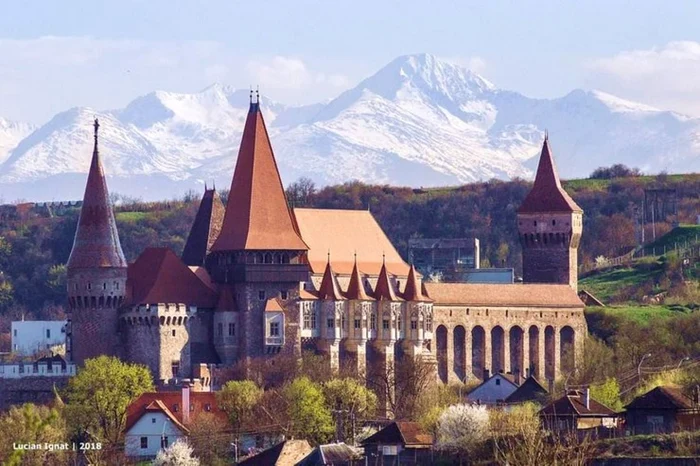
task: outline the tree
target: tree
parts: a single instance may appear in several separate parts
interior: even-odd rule
[[[315,183],[310,178],[302,177],[289,185],[286,191],[287,198],[292,207],[309,207],[311,204],[311,200],[316,191]]]
[[[184,440],[179,439],[168,447],[159,451],[153,463],[153,466],[200,466],[199,458],[193,457],[193,448]]]
[[[296,379],[283,390],[283,396],[287,405],[287,415],[291,425],[290,433],[293,437],[305,439],[316,444],[327,442],[332,436],[334,430],[331,413],[327,406],[321,387],[304,376]]]
[[[229,427],[226,422],[217,417],[211,413],[205,412],[198,415],[194,418],[190,428],[189,442],[193,449],[195,456],[204,464],[210,466],[221,466],[229,464],[231,433],[227,431]]]
[[[386,403],[386,406],[379,406],[380,409],[388,409],[395,418],[404,419],[416,419],[419,407],[420,397],[436,384],[436,368],[434,364],[419,357],[415,358],[405,355],[400,359],[385,369],[378,365],[369,369],[367,382],[369,387],[378,395],[380,405]]]
[[[620,395],[620,387],[616,378],[610,377],[600,384],[595,384],[590,386],[590,397],[617,412],[622,410],[623,406]]]
[[[227,413],[231,425],[233,429],[236,442],[238,442],[240,433],[244,426],[249,425],[253,420],[254,409],[261,399],[263,395],[263,390],[258,387],[253,381],[247,380],[242,381],[228,381],[216,395],[218,404],[221,409]]]
[[[340,432],[341,436],[340,441],[354,443],[355,439],[355,422],[366,419],[373,414],[377,404],[377,398],[375,394],[365,386],[352,378],[341,378],[339,379],[333,379],[323,384],[323,392],[329,408],[333,410],[336,417],[342,427]]]
[[[477,452],[488,437],[489,431],[489,413],[485,406],[479,406],[459,404],[448,408],[439,416],[437,431],[437,447],[450,453],[457,455],[461,464],[464,458]]]
[[[65,464],[68,458],[68,451],[30,450],[13,449],[13,442],[25,444],[42,444],[47,443],[54,444],[66,442],[66,422],[58,410],[28,403],[21,406],[13,407],[0,418],[0,461],[3,465],[12,466],[26,465],[31,466],[44,466]]]
[[[588,465],[594,454],[594,447],[588,436],[579,440],[576,433],[570,432],[560,434],[547,432],[540,425],[535,428],[526,424],[519,425],[516,431],[510,431],[503,435],[499,435],[493,440],[497,465],[512,466],[550,465],[583,466]]]
[[[128,405],[144,392],[154,391],[153,381],[149,370],[145,366],[123,362],[117,358],[103,355],[93,359],[86,360],[84,368],[70,380],[67,390],[67,418],[76,435],[86,432],[90,435],[90,440],[97,439],[103,442],[114,444],[120,442],[126,421],[126,412]]]
[[[591,179],[609,179],[627,177],[637,177],[642,175],[638,168],[630,168],[622,164],[615,164],[609,167],[600,167],[594,170],[589,177]]]

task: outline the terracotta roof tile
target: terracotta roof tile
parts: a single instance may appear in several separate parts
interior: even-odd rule
[[[299,299],[306,300],[318,300],[319,298],[316,292],[307,290],[302,288],[301,288],[299,292]]]
[[[221,230],[225,209],[219,195],[214,188],[210,190],[206,190],[203,196],[186,242],[182,255],[182,259],[185,264],[192,266],[199,266],[203,265],[206,258]]]
[[[382,254],[385,255],[387,268],[390,274],[406,278],[410,267],[398,253],[371,213],[365,210],[317,209],[295,208],[293,211],[302,237],[309,246],[308,259],[313,274],[321,275],[324,271],[327,261],[327,251],[332,251],[331,263],[336,274],[349,275],[352,271],[356,256],[359,269],[363,274],[377,276],[382,266]]]
[[[562,284],[476,284],[454,283],[426,283],[425,286],[429,296],[437,304],[461,304],[477,306],[502,306],[525,307],[537,306],[546,307],[579,308],[584,307],[577,294],[570,286]]]
[[[284,312],[284,311],[283,307],[278,298],[269,298],[266,303],[264,311],[267,312]]]
[[[430,301],[429,297],[424,296],[422,292],[422,284],[419,284],[417,273],[414,266],[411,265],[408,277],[406,283],[403,295],[403,299],[407,301],[421,302],[426,301]]]
[[[526,197],[519,209],[518,213],[563,212],[582,212],[582,210],[565,191],[561,185],[549,144],[548,137],[545,138],[533,187]]]
[[[399,421],[395,421],[385,427],[361,442],[362,445],[383,444],[402,444],[409,447],[430,447],[433,443],[433,438],[418,422]]]
[[[373,297],[377,300],[381,300],[398,301],[399,299],[396,294],[391,283],[388,272],[387,273],[387,268],[384,264],[380,270],[376,286],[373,293]]]
[[[586,408],[584,393],[580,391],[571,391],[564,396],[554,401],[543,408],[538,414],[548,416],[571,416],[594,417],[611,417],[617,415],[614,411],[602,404],[592,398],[589,398],[589,404]]]
[[[330,260],[327,263],[323,278],[319,288],[318,295],[319,299],[337,301],[345,299],[342,293],[336,277],[333,272]]]
[[[352,300],[374,300],[366,292],[365,288],[364,283],[360,275],[358,266],[356,260],[355,260],[347,290],[345,294],[346,298]]]
[[[248,250],[308,250],[307,246],[299,235],[288,207],[282,183],[262,114],[258,103],[252,103],[246,120],[221,232],[213,246],[213,251]]]
[[[149,411],[155,411],[167,409],[165,413],[179,425],[187,428],[183,421],[182,402],[182,395],[180,391],[172,392],[148,392],[141,395],[127,407],[127,416],[125,431],[127,431],[145,414]],[[214,392],[198,392],[190,391],[190,403],[193,407],[190,413],[190,423],[200,414],[205,412],[209,412],[221,421],[228,422],[228,418],[225,412],[219,409],[217,404],[216,397]]]
[[[96,118],[95,125],[94,148],[77,229],[75,234],[73,246],[66,266],[71,269],[97,267],[105,267],[126,268],[127,264],[120,243],[115,219],[99,154],[97,129],[99,125]]]
[[[213,308],[217,300],[216,293],[182,262],[169,248],[147,248],[128,269],[127,282],[129,305],[168,303],[179,303],[206,308]]]

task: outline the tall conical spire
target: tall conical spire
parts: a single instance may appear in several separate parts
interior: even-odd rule
[[[565,191],[562,187],[560,181],[553,158],[549,143],[548,134],[545,134],[542,150],[535,179],[532,190],[528,194],[518,210],[519,213],[558,212],[578,212],[582,210]]]
[[[249,250],[287,250],[304,251],[308,249],[295,227],[288,205],[258,100],[253,101],[251,89],[251,99],[232,182],[222,230],[212,249],[216,251]]]
[[[199,266],[204,265],[205,259],[221,230],[224,216],[225,208],[219,195],[214,188],[210,189],[206,189],[202,199],[182,254],[182,259],[185,264],[193,266]]]
[[[418,281],[416,270],[412,263],[410,268],[404,292],[402,297],[407,301],[411,301],[420,302],[429,300],[422,294],[422,288]]]
[[[357,254],[355,254],[354,259],[354,264],[350,278],[346,294],[347,299],[354,300],[368,300],[372,299],[367,295],[362,280],[360,276],[359,270],[357,262]]]
[[[374,294],[375,299],[380,300],[384,300],[397,301],[397,297],[390,280],[386,266],[384,262],[380,271],[375,289]]]
[[[336,301],[344,299],[335,275],[332,270],[330,259],[330,253],[319,290],[319,298],[323,300],[332,300]]]
[[[67,268],[120,267],[126,267],[127,265],[119,240],[116,224],[110,200],[103,169],[100,159],[98,145],[98,139],[99,121],[94,119],[94,148],[77,229],[72,250],[67,264]]]

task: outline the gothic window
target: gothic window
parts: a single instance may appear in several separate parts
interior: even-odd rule
[[[385,330],[389,330],[390,326],[390,322],[389,319],[383,319],[383,329]]]
[[[263,301],[264,300],[266,295],[265,290],[259,290],[258,295],[259,296],[259,300]]]
[[[377,317],[376,319],[376,314],[372,313],[370,316],[370,329],[372,330],[376,330],[377,322],[376,324]]]
[[[229,323],[228,326],[228,335],[231,336],[235,336],[235,323]]]
[[[411,330],[416,330],[417,328],[417,321],[415,320],[411,320]]]
[[[290,261],[289,254],[285,253],[283,253],[281,257],[281,263],[286,264],[288,264]]]
[[[272,264],[273,262],[273,257],[271,253],[266,253],[264,257],[264,263],[267,264]]]
[[[429,313],[427,316],[426,314],[425,322],[426,330],[428,331],[432,331],[432,317]]]
[[[263,263],[263,254],[261,253],[257,253],[255,257],[255,262],[258,263]]]
[[[280,335],[280,326],[279,322],[270,322],[269,331],[269,336],[274,337],[276,337]]]

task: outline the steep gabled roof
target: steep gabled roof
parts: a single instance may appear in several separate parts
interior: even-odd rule
[[[401,444],[408,447],[418,448],[423,447],[430,447],[433,443],[433,438],[418,422],[399,421],[395,421],[361,442],[362,445],[383,444]]]
[[[73,246],[67,264],[68,269],[99,267],[112,268],[124,268],[128,266],[120,244],[116,223],[110,200],[103,168],[100,158],[98,147],[98,133],[99,123],[95,118],[94,148],[86,185],[78,226],[75,234]]]
[[[182,254],[182,259],[185,264],[192,266],[196,266],[203,265],[206,258],[221,230],[225,211],[225,208],[218,194],[215,189],[205,190]]]
[[[377,283],[374,290],[373,297],[377,300],[384,300],[395,301],[399,300],[395,292],[391,283],[387,269],[385,263],[380,270],[378,278]]]
[[[142,416],[148,412],[160,411],[170,418],[177,427],[187,433],[189,429],[184,424],[182,409],[182,395],[181,391],[174,391],[172,392],[146,392],[141,395],[127,407],[125,431],[128,431]],[[190,391],[190,401],[191,409],[189,417],[191,422],[195,420],[198,415],[203,413],[208,412],[218,419],[223,422],[228,422],[228,417],[225,412],[219,409],[217,404],[216,397],[214,392],[200,392]]]
[[[342,293],[336,277],[332,269],[330,259],[329,259],[319,288],[318,295],[319,299],[336,301],[345,299]]]
[[[692,400],[682,393],[678,388],[665,386],[660,386],[636,398],[624,408],[627,410],[645,409],[662,410],[680,410],[693,408]]]
[[[291,215],[263,117],[258,103],[251,102],[243,133],[221,232],[213,246],[212,251],[251,250],[307,250],[308,247],[301,238]]]
[[[407,279],[403,295],[401,296],[407,301],[412,301],[416,302],[431,301],[428,297],[424,296],[422,292],[422,284],[419,284],[415,267],[411,265]]]
[[[208,286],[168,248],[147,248],[128,269],[127,282],[128,293],[127,302],[132,305],[167,303],[179,303],[206,308],[213,308],[217,303],[217,294]]]
[[[283,307],[278,298],[269,298],[266,302],[266,304],[264,310],[266,312],[284,312],[284,311]]]
[[[345,294],[346,298],[352,300],[374,300],[366,292],[363,281],[360,275],[358,265],[355,257],[355,260],[347,290]]]
[[[538,380],[533,376],[529,376],[515,391],[504,400],[507,403],[542,402],[548,396],[548,392],[546,388],[540,384]]]
[[[543,146],[533,187],[526,197],[518,210],[518,213],[571,212],[582,212],[582,209],[579,207],[562,187],[560,181],[549,145],[548,137],[546,135]]]

